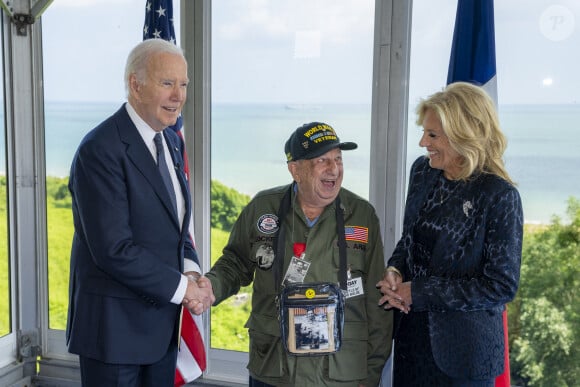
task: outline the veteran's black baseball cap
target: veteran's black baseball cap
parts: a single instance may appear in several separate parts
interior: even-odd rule
[[[351,150],[356,149],[358,145],[353,142],[341,142],[335,131],[330,125],[320,122],[313,122],[303,125],[295,130],[285,144],[285,153],[288,162],[304,159],[310,159],[318,157],[335,148],[343,150]]]

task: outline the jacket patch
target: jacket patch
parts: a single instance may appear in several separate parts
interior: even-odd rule
[[[347,242],[347,248],[355,250],[359,250],[363,252],[366,252],[367,250],[367,244],[352,242]]]
[[[345,239],[348,241],[352,241],[364,243],[368,243],[368,228],[359,226],[345,226]]]
[[[265,270],[270,269],[273,263],[275,255],[274,250],[272,245],[267,243],[259,246],[256,253],[256,261],[259,267],[260,268]]]
[[[266,234],[272,234],[278,231],[278,217],[273,214],[264,214],[258,219],[257,223],[257,227],[260,232]]]

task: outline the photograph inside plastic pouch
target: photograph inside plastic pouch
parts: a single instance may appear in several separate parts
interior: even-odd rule
[[[313,306],[293,307],[288,307],[288,314],[289,321],[288,328],[288,349],[290,352],[300,354],[336,352],[335,333],[335,315],[336,305],[311,305]],[[293,295],[292,298],[305,297],[300,295]]]

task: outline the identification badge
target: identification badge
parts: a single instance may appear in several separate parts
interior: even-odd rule
[[[308,271],[309,267],[311,263],[307,260],[298,258],[295,255],[291,260],[283,281],[283,284],[286,285],[290,283],[302,283]]]
[[[346,298],[349,298],[361,295],[364,295],[364,291],[362,279],[361,277],[357,277],[357,278],[348,279],[347,282],[347,287]]]
[[[310,262],[305,259],[306,243],[296,242],[293,245],[293,256],[291,259],[290,263],[283,280],[283,285],[285,286],[291,283],[303,283],[306,275],[310,266]]]

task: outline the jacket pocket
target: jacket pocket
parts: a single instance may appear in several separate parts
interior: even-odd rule
[[[250,329],[249,332],[250,339],[249,350],[249,358],[248,369],[256,375],[264,377],[281,377],[284,373],[282,347],[279,337],[266,334]]]
[[[367,351],[368,329],[367,324],[362,322],[345,322],[342,346],[339,352],[334,354],[329,357],[329,377],[334,380],[343,381],[363,380],[367,378]]]

